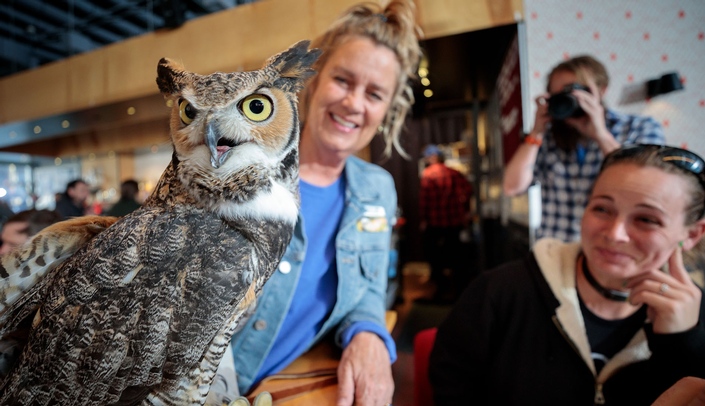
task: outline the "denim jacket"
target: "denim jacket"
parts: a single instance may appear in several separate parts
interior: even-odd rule
[[[394,224],[397,199],[394,182],[390,174],[381,168],[355,157],[348,157],[344,173],[346,177],[345,207],[336,239],[336,257],[338,278],[337,300],[332,312],[313,341],[309,344],[309,348],[330,332],[334,332],[336,344],[341,345],[341,333],[353,323],[360,321],[370,321],[384,327],[385,300],[391,233]],[[299,278],[306,248],[303,220],[300,214],[294,235],[280,264],[278,270],[265,285],[261,295],[257,300],[257,308],[231,341],[239,389],[244,394],[251,385],[278,334],[285,316],[288,312]]]

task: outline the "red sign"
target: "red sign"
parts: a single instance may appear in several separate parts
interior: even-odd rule
[[[522,105],[520,75],[519,52],[517,36],[515,37],[507,52],[497,80],[497,87],[499,95],[500,119],[500,130],[502,137],[504,153],[504,163],[507,163],[521,143],[522,123]]]

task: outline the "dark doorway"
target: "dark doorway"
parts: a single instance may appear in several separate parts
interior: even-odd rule
[[[427,59],[427,78],[430,83],[426,86],[420,83],[415,86],[415,103],[412,116],[407,120],[405,132],[402,136],[402,146],[411,159],[406,159],[395,152],[390,159],[383,159],[384,146],[381,139],[375,139],[371,145],[371,160],[387,169],[394,177],[398,194],[400,214],[404,222],[398,229],[399,270],[408,262],[424,260],[419,229],[418,202],[422,150],[428,143],[450,145],[458,152],[457,160],[468,168],[467,175],[482,203],[488,182],[492,182],[493,174],[496,182],[497,162],[488,165],[486,157],[496,155],[502,144],[489,140],[494,136],[494,129],[488,128],[486,123],[496,120],[496,81],[506,54],[517,34],[517,24],[426,40],[422,42]],[[502,255],[496,248],[495,241],[501,240],[504,231],[498,221],[499,213],[477,212],[473,229],[469,230],[474,248],[467,251],[468,260],[475,272],[494,266]],[[426,97],[423,92],[429,89],[434,93],[431,97]],[[477,136],[476,131],[484,134],[483,140]],[[501,161],[499,177],[501,182]]]

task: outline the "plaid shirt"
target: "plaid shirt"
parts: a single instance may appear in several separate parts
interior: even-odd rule
[[[556,146],[554,138],[548,133],[545,135],[536,160],[533,177],[541,184],[542,208],[542,219],[537,238],[552,237],[568,242],[580,240],[580,224],[591,186],[598,173],[603,159],[603,155],[597,143],[591,142],[583,148],[582,160],[578,151],[567,153]],[[621,145],[637,143],[652,144],[664,144],[665,138],[660,124],[652,118],[617,113],[608,109],[606,113],[606,126]]]
[[[429,227],[451,227],[464,225],[466,221],[465,217],[469,210],[470,197],[472,193],[472,186],[461,173],[441,163],[436,163],[429,166],[422,171],[419,208],[421,220],[426,222]]]

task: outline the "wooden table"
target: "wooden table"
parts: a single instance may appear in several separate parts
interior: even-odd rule
[[[282,371],[265,379],[247,396],[251,403],[257,395],[263,391],[268,391],[272,396],[275,405],[288,406],[335,405],[337,398],[337,369],[341,353],[341,350],[328,341],[323,341],[298,358]],[[387,311],[385,317],[387,330],[391,331],[396,323],[397,315],[396,311]]]

